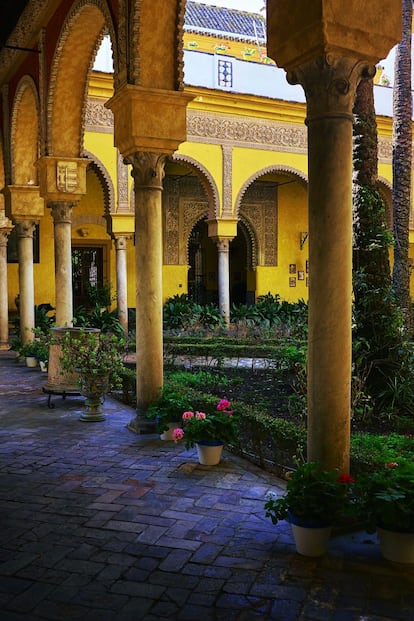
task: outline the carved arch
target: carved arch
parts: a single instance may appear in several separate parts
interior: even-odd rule
[[[247,263],[246,268],[254,270],[257,265],[258,247],[258,240],[256,232],[251,222],[246,219],[242,213],[239,219],[239,223],[243,226],[240,226],[240,230],[245,237],[246,242],[247,254]]]
[[[238,216],[240,212],[240,208],[244,196],[251,185],[261,177],[267,174],[276,173],[289,177],[296,176],[306,189],[308,182],[307,176],[303,172],[288,166],[278,165],[267,167],[256,172],[248,178],[241,188],[236,199],[235,212]]]
[[[87,166],[94,168],[97,174],[98,179],[103,191],[104,197],[104,212],[105,216],[110,216],[115,210],[115,194],[113,184],[109,172],[100,160],[92,153],[88,151],[83,152],[92,162]]]
[[[118,64],[117,56],[115,31],[107,3],[103,0],[77,0],[71,8],[63,25],[56,48],[51,67],[51,74],[47,105],[47,129],[46,154],[69,157],[78,157],[82,155],[86,108],[89,76],[98,50],[104,35],[108,32],[112,42],[115,68]]]
[[[26,74],[20,81],[17,87],[11,115],[11,139],[10,143],[11,167],[11,183],[22,185],[30,184],[37,185],[38,176],[36,162],[39,156],[40,142],[40,105],[38,93],[34,80]]]
[[[193,220],[189,221],[187,228],[186,226],[185,235],[186,260],[188,266],[190,262],[189,251],[190,239],[193,229],[201,222],[205,219],[205,215],[198,213],[195,215]]]
[[[198,171],[199,175],[198,176],[207,196],[208,202],[208,218],[211,219],[219,217],[219,204],[220,206],[218,189],[214,179],[209,171],[199,162],[190,156],[176,152],[171,156],[171,160],[175,162],[182,162],[189,165]]]
[[[389,229],[392,230],[393,228],[393,217],[392,194],[392,183],[386,179],[381,176],[378,180],[379,192],[384,202],[385,208],[386,221]]]

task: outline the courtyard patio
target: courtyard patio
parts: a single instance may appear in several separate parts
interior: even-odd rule
[[[285,483],[225,450],[223,462],[215,467],[199,466],[195,451],[159,439],[157,435],[135,435],[125,427],[135,414],[133,410],[108,397],[105,403],[106,421],[86,424],[78,420],[83,398],[53,396],[51,409],[42,388],[47,376],[16,361],[9,351],[0,354],[0,541],[0,605],[2,621],[76,620],[101,621],[219,620],[336,621],[414,621],[414,567],[394,564],[382,559],[376,536],[361,532],[334,535],[327,556],[315,560],[296,555],[289,524],[283,522],[275,526],[265,517],[263,505],[267,490],[283,490]]]

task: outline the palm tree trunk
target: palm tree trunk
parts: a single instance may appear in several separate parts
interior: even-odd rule
[[[403,14],[403,37],[396,49],[395,64],[395,80],[393,94],[393,198],[394,236],[395,240],[393,273],[392,280],[394,293],[402,310],[407,331],[412,329],[412,317],[410,293],[409,236],[409,225],[411,202],[412,124],[411,61],[412,0],[402,0]]]

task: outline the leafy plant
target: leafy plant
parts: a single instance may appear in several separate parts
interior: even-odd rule
[[[347,512],[352,505],[351,488],[354,482],[353,478],[345,474],[340,475],[337,471],[328,470],[323,467],[320,462],[307,462],[298,466],[288,477],[286,493],[280,497],[271,492],[266,498],[265,507],[266,515],[275,525],[279,520],[288,519],[292,516],[301,524],[311,526],[330,525]]]
[[[96,377],[103,374],[108,374],[109,388],[122,388],[122,376],[124,369],[124,360],[127,346],[125,338],[114,334],[105,333],[81,328],[77,331],[71,330],[65,333],[61,342],[62,354],[60,358],[62,369],[72,372],[76,370],[79,374],[79,386],[84,389],[90,377]]]
[[[414,533],[414,462],[410,460],[400,460],[396,462],[390,462],[377,471],[369,473],[359,478],[357,484],[357,491],[359,492],[363,515],[365,515],[368,532],[374,532],[377,527],[399,532]]]
[[[86,328],[97,328],[104,332],[109,332],[117,334],[120,336],[124,335],[124,329],[119,320],[117,309],[109,310],[109,307],[112,301],[110,285],[106,284],[100,287],[88,284],[86,286],[87,306],[80,306],[75,309],[73,320],[74,326]]]
[[[156,422],[158,432],[161,433],[168,428],[167,423],[180,421],[183,412],[192,408],[190,400],[185,392],[177,390],[164,386],[155,402],[152,403],[147,410],[146,417]]]
[[[221,399],[217,405],[214,412],[210,413],[187,411],[182,414],[182,427],[177,427],[173,432],[173,439],[177,442],[184,438],[186,442],[186,447],[189,448],[200,442],[206,441],[211,442],[219,441],[225,443],[231,443],[236,439],[238,431],[237,422],[238,418],[230,408],[232,403],[225,399]]]

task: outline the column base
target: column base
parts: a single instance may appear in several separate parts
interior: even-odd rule
[[[127,429],[128,429],[134,433],[139,434],[152,434],[156,432],[156,426],[155,422],[145,418],[141,413],[137,413],[136,417],[131,420],[127,425]]]

